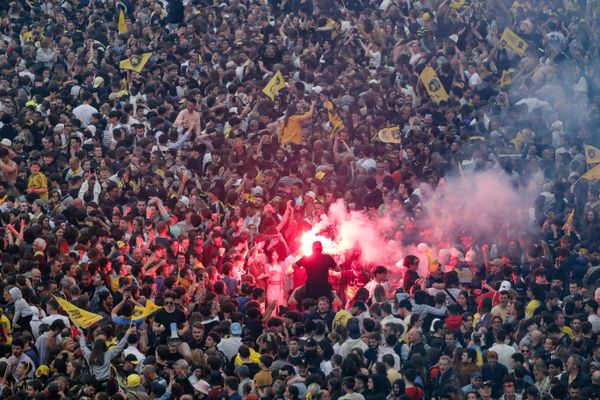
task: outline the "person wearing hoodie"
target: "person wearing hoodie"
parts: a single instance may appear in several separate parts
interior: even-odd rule
[[[102,338],[96,338],[91,351],[88,347],[83,332],[79,327],[77,328],[80,341],[80,346],[83,351],[83,357],[89,365],[89,371],[97,384],[97,386],[100,386],[110,378],[111,370],[111,361],[119,355],[125,348],[128,342],[128,338],[136,329],[136,325],[131,325],[126,331],[124,336],[115,347],[108,350],[106,340]]]
[[[21,290],[17,287],[13,287],[4,292],[6,301],[13,304],[14,308],[14,313],[12,321],[13,331],[27,331],[31,332],[31,328],[30,323],[33,317],[33,313],[27,301],[23,298]]]

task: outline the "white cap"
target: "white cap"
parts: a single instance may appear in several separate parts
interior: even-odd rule
[[[189,207],[190,203],[190,199],[189,198],[185,196],[181,196],[179,199],[179,201],[187,207]]]
[[[104,79],[102,77],[98,76],[94,78],[93,85],[94,88],[98,88],[103,82],[104,84]]]
[[[502,283],[500,285],[499,291],[506,291],[510,290],[512,286],[510,282],[508,281],[502,281]]]
[[[10,139],[5,138],[0,141],[0,144],[7,147],[11,147],[12,145],[12,143]]]

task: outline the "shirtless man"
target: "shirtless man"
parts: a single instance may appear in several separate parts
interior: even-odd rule
[[[15,161],[10,158],[10,154],[7,148],[2,147],[0,150],[0,166],[1,174],[6,182],[10,187],[14,186],[17,180],[18,170],[18,166]]]

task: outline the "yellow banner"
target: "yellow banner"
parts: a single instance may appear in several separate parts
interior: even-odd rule
[[[584,145],[585,158],[587,163],[589,164],[593,164],[600,163],[600,149],[590,145]]]
[[[450,8],[454,9],[458,9],[465,5],[465,0],[451,0],[450,4]]]
[[[597,165],[582,175],[581,179],[591,180],[590,181],[600,180],[600,165]]]
[[[87,328],[97,322],[102,320],[104,318],[97,314],[92,313],[88,311],[75,306],[66,300],[59,297],[53,295],[63,310],[67,313],[70,320],[76,325],[82,328]]]
[[[426,66],[420,75],[420,79],[427,91],[429,95],[433,102],[437,104],[441,101],[447,101],[449,96],[446,91],[438,77],[435,71],[430,66]]]
[[[140,56],[136,55],[132,56],[128,59],[120,61],[119,68],[126,70],[131,70],[137,72],[141,72],[145,66],[148,60],[152,57],[153,53],[149,52],[150,53],[145,53]]]
[[[401,131],[399,126],[394,126],[396,127],[384,128],[378,132],[378,137],[381,142],[397,144],[401,143]]]
[[[120,10],[118,20],[118,24],[117,28],[118,34],[121,34],[128,33],[128,28],[125,20],[125,16],[123,10]]]
[[[262,91],[274,102],[275,97],[279,91],[283,89],[286,85],[285,81],[280,71],[277,71],[273,77],[267,84]]]
[[[144,319],[155,312],[161,309],[162,307],[155,304],[150,300],[146,300],[146,304],[145,307],[137,306],[134,307],[134,313],[131,319],[134,321]]]
[[[501,37],[500,42],[500,46],[503,48],[507,48],[513,51],[517,54],[522,57],[524,54],[528,46],[527,42],[512,31],[510,28],[506,27]]]

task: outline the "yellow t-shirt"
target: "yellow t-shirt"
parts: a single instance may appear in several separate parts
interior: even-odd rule
[[[271,386],[273,382],[272,375],[271,371],[267,370],[260,370],[254,377],[254,381],[256,386],[260,388]]]
[[[6,344],[9,345],[12,343],[12,337],[10,333],[11,331],[11,322],[9,318],[5,315],[3,313],[0,317],[0,325],[2,328],[2,332],[4,332],[6,336]]]
[[[528,318],[534,317],[533,316],[537,308],[541,307],[541,302],[536,299],[532,299],[527,305],[525,309],[526,314]]]
[[[29,176],[28,181],[28,189],[46,189],[46,193],[38,193],[39,197],[44,200],[48,200],[48,193],[47,188],[48,190],[47,177],[41,172],[36,173],[36,174]]]

